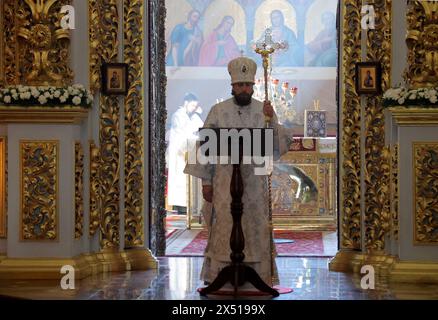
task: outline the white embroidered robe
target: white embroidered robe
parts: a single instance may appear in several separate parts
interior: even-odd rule
[[[202,179],[204,185],[213,185],[213,202],[211,218],[207,223],[209,231],[209,238],[200,279],[211,283],[216,277],[220,270],[230,263],[230,238],[232,227],[232,218],[230,210],[230,206],[232,199],[230,193],[230,186],[232,174],[232,164],[205,165],[195,164],[188,164],[184,172]],[[255,269],[267,285],[274,285],[278,283],[272,283],[272,272],[276,273],[276,265],[271,271],[271,245],[268,204],[268,189],[267,176],[254,175],[254,165],[248,164],[241,164],[244,191],[242,199],[243,205],[242,226],[245,239],[245,263]],[[204,124],[204,128],[265,128],[265,120],[263,112],[263,103],[253,99],[249,106],[239,106],[234,103],[234,99],[232,98],[213,106]],[[279,125],[275,115],[271,121],[271,125],[274,129],[274,153],[278,156],[287,151],[287,138],[286,129]]]

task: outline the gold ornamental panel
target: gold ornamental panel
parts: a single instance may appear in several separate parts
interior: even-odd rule
[[[399,230],[399,207],[398,209],[399,201],[399,166],[398,168],[399,160],[399,146],[400,145],[396,144],[392,146],[391,157],[392,157],[391,162],[391,224],[392,234],[395,240],[398,240]]]
[[[438,245],[438,219],[437,215],[438,209],[438,142],[414,142],[412,147],[413,149],[413,170],[414,192],[414,243],[420,245]]]
[[[89,146],[90,154],[90,186],[89,190],[90,194],[90,206],[89,235],[93,236],[100,227],[101,211],[101,191],[100,170],[101,164],[100,149],[91,141]]]
[[[2,12],[3,16],[2,27],[2,41],[3,53],[2,58],[4,70],[4,84],[9,85],[13,85],[18,84],[19,80],[18,65],[18,46],[16,30],[15,25],[15,21],[16,13],[18,10],[18,0],[5,0],[2,4]]]
[[[59,151],[59,141],[26,141],[22,140],[20,143],[20,198],[20,230],[21,240],[58,240],[58,173]]]
[[[84,168],[84,153],[80,142],[76,142],[75,145],[75,239],[79,239],[83,236],[84,218],[84,202],[83,198],[84,186],[83,182]]]
[[[313,230],[323,230],[336,229],[337,214],[336,201],[336,150],[332,153],[320,153],[317,148],[313,151],[290,151],[282,156],[280,160],[274,164],[274,171],[272,177],[272,198],[274,226],[288,229]],[[318,139],[315,139],[315,143],[319,146]]]
[[[70,5],[71,0],[17,0],[16,10],[14,18],[14,28],[16,35],[18,60],[17,64],[18,84],[35,85],[44,85],[65,86],[71,84],[73,79],[73,73],[69,66],[70,56],[70,30],[64,28],[60,25],[65,13],[61,13],[61,8],[65,5]]]
[[[438,25],[436,15],[438,11],[438,3],[435,1],[418,1],[408,0],[407,25],[407,33],[406,42],[408,49],[408,66],[406,71],[405,78],[412,88],[429,87],[434,87],[438,81],[438,58],[436,45],[438,41]]]
[[[0,137],[0,238],[5,238],[7,234],[7,221],[6,217],[7,213],[7,207],[6,196],[7,198],[6,181],[7,170],[6,168],[7,164],[6,157],[6,137]]]
[[[5,24],[4,15],[4,3],[0,4],[0,26],[1,24],[2,28],[0,31],[0,86],[4,86],[5,82],[5,78],[4,59],[4,46],[5,48],[4,41],[4,28]]]

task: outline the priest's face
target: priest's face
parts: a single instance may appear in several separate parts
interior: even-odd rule
[[[234,96],[236,104],[240,106],[245,106],[250,104],[251,102],[252,96],[254,92],[253,87],[254,83],[250,82],[240,82],[232,85],[232,95]]]

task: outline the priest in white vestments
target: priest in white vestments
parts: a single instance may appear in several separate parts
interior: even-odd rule
[[[173,115],[171,119],[171,126],[169,134],[169,146],[167,151],[168,165],[168,197],[167,202],[169,206],[187,207],[187,175],[183,172],[186,164],[186,159],[187,147],[191,140],[196,140],[198,129],[204,125],[202,121],[197,113],[203,111],[198,104],[198,98],[193,94],[189,93],[184,96],[184,103]]]
[[[208,283],[214,281],[219,272],[230,263],[230,238],[232,227],[230,184],[233,170],[232,164],[202,164],[187,164],[184,172],[202,179],[204,201],[208,202],[203,208],[209,233],[209,237],[203,267],[201,273],[201,279]],[[229,62],[228,69],[231,76],[232,92],[233,97],[212,107],[204,124],[204,128],[265,128],[265,115],[271,118],[270,127],[274,128],[274,153],[278,156],[286,152],[289,144],[286,129],[279,125],[275,114],[270,102],[263,103],[252,98],[255,76],[257,65],[253,60],[245,57],[239,57]],[[277,284],[276,280],[275,250],[271,241],[271,230],[269,218],[269,200],[267,175],[254,175],[255,164],[241,164],[241,170],[244,191],[242,199],[243,207],[242,226],[245,239],[244,262],[255,270],[266,284],[273,286]]]

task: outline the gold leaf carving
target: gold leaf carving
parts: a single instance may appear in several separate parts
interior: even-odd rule
[[[63,15],[61,12],[61,6],[70,4],[70,0],[19,0],[16,8],[14,24],[18,45],[18,57],[19,83],[29,85],[44,85],[65,86],[72,83],[73,73],[69,66],[70,37],[69,30],[64,30],[61,26],[61,22]]]
[[[20,141],[21,201],[21,240],[57,240],[58,180],[58,141]]]
[[[438,244],[438,141],[431,143],[414,143],[413,148],[414,166],[413,170],[414,174],[414,219],[415,223],[414,228],[414,240],[416,244]]]
[[[436,45],[438,41],[438,26],[437,21],[438,3],[434,1],[416,1],[408,0],[407,25],[408,30],[406,41],[408,48],[408,66],[406,71],[405,78],[412,88],[429,87],[434,87],[438,81],[438,57]]]
[[[90,145],[90,211],[89,232],[90,236],[93,236],[99,228],[100,224],[101,213],[101,191],[100,170],[101,164],[100,149],[91,142]]]
[[[361,110],[360,99],[355,90],[355,62],[360,61],[361,53],[361,8],[362,4],[360,0],[346,0],[343,9],[344,20],[343,31],[343,70],[344,96],[342,108],[343,118],[343,137],[342,141],[343,159],[342,167],[343,171],[343,177],[341,191],[343,196],[342,205],[341,228],[340,236],[341,238],[341,247],[348,249],[361,249],[361,216],[360,203],[361,199],[360,186],[361,164],[361,148],[360,144],[361,128],[360,124],[361,118]]]
[[[125,100],[125,156],[124,160],[125,168],[125,247],[135,247],[144,245],[143,224],[143,123],[143,24],[143,1],[137,0],[124,0],[124,32],[125,36],[124,57],[125,63],[129,64],[129,89],[128,94]]]
[[[383,250],[385,245],[385,240],[384,236],[390,227],[390,161],[389,150],[384,147],[385,136],[383,106],[381,96],[367,97],[365,111],[365,180],[365,244],[367,249],[372,250]],[[368,61],[380,61],[382,69],[382,91],[387,90],[390,86],[391,60],[391,16],[392,0],[377,0],[373,3],[376,14],[375,19],[375,29],[368,30],[367,45],[367,57]]]
[[[83,234],[84,215],[83,192],[83,185],[84,163],[84,155],[82,147],[80,142],[76,142],[75,145],[75,239],[80,239]]]

